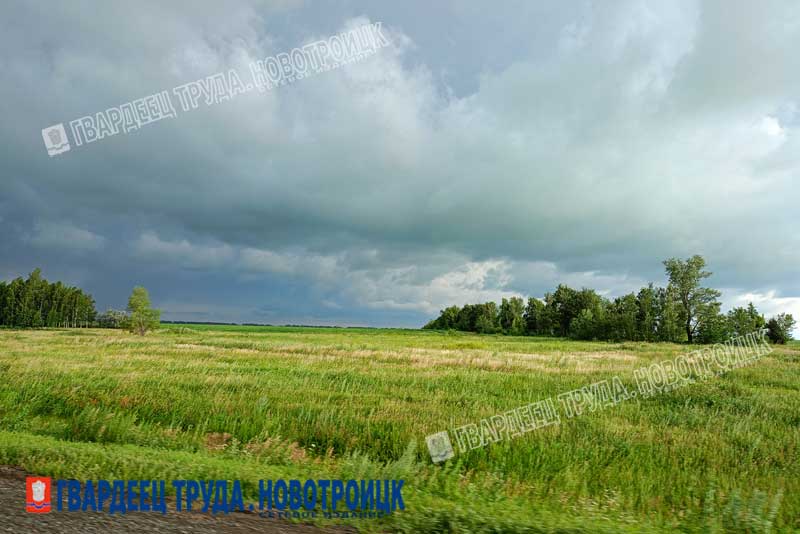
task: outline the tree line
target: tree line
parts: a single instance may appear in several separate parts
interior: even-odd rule
[[[94,325],[96,317],[95,302],[92,296],[75,287],[65,285],[60,282],[51,283],[41,277],[41,270],[37,268],[25,279],[19,277],[8,283],[0,280],[0,326],[23,328],[56,327],[88,327]]]
[[[109,310],[98,316],[92,296],[75,287],[67,286],[59,282],[51,283],[42,277],[41,271],[38,267],[25,279],[19,277],[10,282],[0,281],[0,327],[25,328],[40,328],[44,327],[59,328],[93,327],[110,328],[124,328],[141,335],[160,326],[160,311],[152,308],[147,290],[142,287],[134,288],[128,302],[127,311]]]
[[[588,288],[577,290],[562,284],[542,299],[531,297],[526,302],[520,297],[504,298],[499,306],[493,302],[448,307],[422,328],[441,330],[457,330],[481,333],[501,333],[513,335],[538,335],[567,337],[584,340],[715,343],[765,328],[772,342],[783,343],[790,339],[795,322],[791,314],[780,314],[767,321],[752,303],[745,307],[737,307],[724,314],[720,312],[719,291],[701,286],[702,281],[713,274],[705,270],[705,260],[698,254],[686,260],[672,258],[663,262],[669,281],[667,287],[656,287],[652,283],[636,292],[609,299]]]

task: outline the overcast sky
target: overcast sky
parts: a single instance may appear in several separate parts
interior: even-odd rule
[[[100,309],[123,308],[133,285],[145,285],[166,319],[419,327],[445,306],[518,295],[540,296],[560,282],[616,296],[651,282],[664,285],[662,259],[703,254],[714,274],[708,284],[722,290],[726,307],[752,301],[768,315],[787,310],[800,318],[800,7],[796,1],[610,2],[319,1],[133,2],[4,0],[0,9],[0,229],[0,280],[26,274],[39,265],[46,278],[79,285],[92,293]],[[252,92],[50,158],[40,130],[232,68],[246,74],[248,63],[377,20],[392,43],[368,59],[264,93]]]

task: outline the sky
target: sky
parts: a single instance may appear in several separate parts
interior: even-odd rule
[[[663,259],[702,254],[713,274],[707,285],[720,289],[725,309],[752,301],[766,315],[789,312],[800,319],[800,55],[800,8],[796,1],[554,2],[380,1],[198,1],[190,3],[5,0],[0,15],[0,279],[12,279],[41,266],[45,278],[76,284],[93,294],[99,309],[123,309],[133,286],[144,285],[167,320],[419,327],[447,306],[520,295],[540,297],[560,283],[593,288],[611,298],[652,282],[665,286]],[[246,74],[251,63],[365,24],[379,23],[390,44],[365,59],[264,92],[254,91],[50,157],[41,130],[229,69]]]

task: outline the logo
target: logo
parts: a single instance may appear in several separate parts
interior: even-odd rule
[[[47,513],[51,511],[51,479],[48,477],[26,477],[26,511],[30,513]]]
[[[425,438],[433,462],[438,463],[453,457],[454,453],[447,431],[442,431],[428,436]]]
[[[62,123],[43,129],[42,134],[47,151],[51,157],[70,150],[70,146],[65,129]]]

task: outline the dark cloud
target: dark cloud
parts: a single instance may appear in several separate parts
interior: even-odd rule
[[[0,22],[1,67],[8,82],[0,90],[2,171],[0,277],[16,276],[40,264],[48,276],[86,285],[103,305],[121,306],[132,283],[146,283],[171,318],[416,325],[443,305],[515,294],[539,294],[561,281],[617,294],[662,277],[661,258],[704,253],[730,305],[748,296],[771,311],[800,309],[798,202],[800,72],[796,59],[800,22],[794,2],[678,2],[662,5],[633,1],[601,6],[586,2],[562,8],[510,2],[488,15],[475,4],[403,5],[351,2],[314,7],[300,2],[247,2],[195,3],[191,9],[158,3],[6,2]],[[369,21],[382,21],[393,44],[369,59],[262,94],[252,93],[48,158],[39,130],[231,68],[245,73],[249,62]]]

